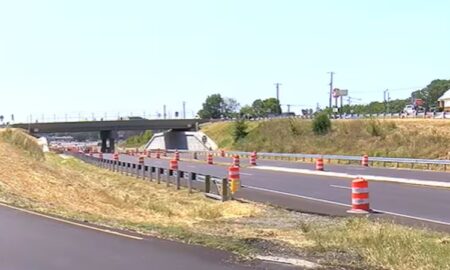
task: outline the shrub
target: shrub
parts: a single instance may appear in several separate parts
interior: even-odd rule
[[[370,120],[367,125],[367,131],[370,135],[374,137],[378,137],[383,135],[383,132],[381,126],[379,122],[374,120]]]
[[[245,138],[248,134],[247,129],[247,125],[244,119],[239,119],[235,121],[233,128],[233,136],[234,142],[236,142],[243,138]]]
[[[314,118],[312,124],[313,132],[317,135],[324,135],[328,133],[331,129],[331,122],[327,114],[325,113],[318,113]]]

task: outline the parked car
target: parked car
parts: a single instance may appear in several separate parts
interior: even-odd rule
[[[403,113],[412,114],[413,114],[417,111],[416,110],[414,105],[406,105],[404,109],[403,108]]]

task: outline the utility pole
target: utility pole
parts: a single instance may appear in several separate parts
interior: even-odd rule
[[[186,119],[186,103],[187,102],[183,101],[183,119]]]
[[[163,119],[166,119],[167,118],[166,109],[166,105],[163,105]]]
[[[385,113],[389,113],[389,102],[390,100],[389,91],[387,88],[386,91],[385,89],[383,93],[384,95],[384,99],[385,109]]]
[[[330,75],[330,80],[329,87],[330,85],[329,96],[329,107],[331,110],[332,106],[332,99],[333,83],[333,77],[335,73],[335,72],[332,71],[327,73],[331,74]]]
[[[279,92],[279,86],[282,84],[280,83],[276,83],[274,84],[276,87],[276,98],[278,102],[279,103],[280,103]]]

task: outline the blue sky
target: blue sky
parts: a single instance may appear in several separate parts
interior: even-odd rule
[[[351,96],[366,102],[383,99],[383,89],[392,89],[391,98],[406,98],[412,90],[426,86],[433,79],[450,79],[450,1],[340,1],[260,0],[124,1],[46,1],[0,0],[0,84],[1,100],[0,113],[8,116],[13,112],[18,120],[25,121],[30,113],[37,119],[63,115],[76,116],[114,114],[155,114],[162,111],[162,105],[166,104],[169,112],[180,111],[185,100],[189,117],[197,111],[207,95],[216,93],[235,98],[243,105],[251,102],[255,99],[275,96],[275,82],[281,82],[281,103],[315,107],[318,101],[322,107],[328,104],[329,71],[335,71],[335,86],[348,89]],[[298,111],[301,107],[291,107]]]

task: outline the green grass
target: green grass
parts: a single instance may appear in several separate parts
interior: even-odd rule
[[[203,131],[215,141],[222,148],[233,150],[270,152],[357,155],[367,154],[371,156],[426,158],[448,158],[450,151],[450,122],[437,120],[350,120],[332,121],[332,130],[325,135],[316,135],[312,132],[312,120],[292,119],[273,120],[256,122],[249,122],[248,135],[234,144],[232,137],[232,122],[215,123],[204,126]]]
[[[144,145],[149,142],[153,135],[153,132],[150,130],[148,130],[140,134],[127,138],[124,143],[121,144],[122,147],[130,147],[128,148],[140,147]]]

